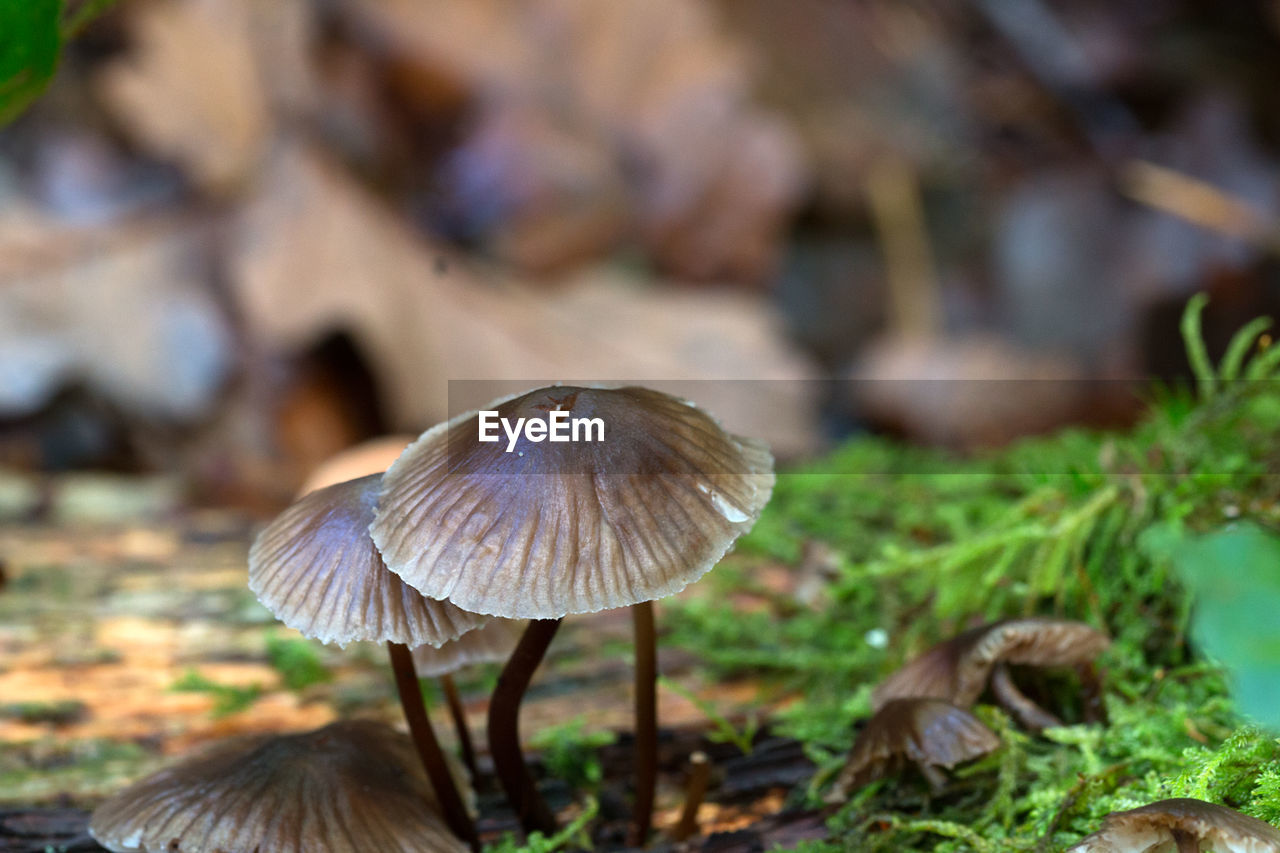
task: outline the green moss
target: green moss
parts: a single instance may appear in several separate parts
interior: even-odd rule
[[[267,638],[266,651],[269,664],[280,673],[282,683],[291,690],[302,690],[310,686],[332,680],[332,673],[323,663],[315,643],[301,638],[284,638],[274,635]]]
[[[1240,517],[1274,529],[1280,522],[1280,400],[1274,378],[1280,347],[1249,355],[1261,324],[1252,324],[1217,370],[1199,362],[1198,393],[1175,387],[1152,392],[1148,417],[1129,433],[1069,431],[992,454],[965,458],[862,438],[802,470],[780,475],[772,502],[736,553],[689,598],[668,606],[669,642],[695,650],[720,677],[751,674],[800,697],[773,723],[802,742],[820,768],[808,796],[815,806],[854,738],[854,723],[869,714],[869,689],[906,660],[975,620],[1039,613],[1083,620],[1108,630],[1115,642],[1101,662],[1108,678],[1108,726],[1069,725],[1036,738],[1018,732],[994,708],[979,708],[1006,741],[1001,751],[954,775],[954,785],[935,799],[911,773],[863,789],[831,819],[832,839],[799,850],[1062,850],[1095,828],[1107,813],[1171,796],[1198,796],[1274,822],[1280,817],[1280,745],[1238,715],[1221,671],[1198,658],[1185,639],[1192,603],[1169,559],[1193,536]],[[785,592],[754,591],[768,606],[746,614],[735,609],[728,594],[763,568],[793,567],[799,586],[830,573],[803,602]],[[1060,708],[1077,704],[1070,679],[1052,679],[1045,685]],[[834,567],[807,565],[805,553],[815,541],[835,554]],[[1187,330],[1197,340],[1199,303],[1190,306]]]
[[[194,670],[188,670],[169,688],[174,691],[207,693],[215,699],[213,710],[214,716],[225,716],[244,710],[252,705],[262,694],[262,686],[257,684],[242,687],[215,682]]]
[[[603,779],[602,767],[597,754],[599,748],[614,742],[615,736],[611,731],[586,731],[584,718],[576,717],[561,724],[541,729],[531,739],[531,745],[541,753],[541,759],[552,777],[566,781],[576,789],[589,788],[595,790]]]
[[[62,700],[47,702],[25,702],[0,704],[0,719],[11,719],[26,723],[47,723],[55,725],[67,725],[83,719],[89,713],[85,703],[75,700]]]
[[[65,798],[67,790],[91,800],[117,789],[126,781],[151,770],[162,760],[133,743],[99,739],[68,741],[48,740],[22,742],[0,742],[0,805],[15,804],[22,807]]]

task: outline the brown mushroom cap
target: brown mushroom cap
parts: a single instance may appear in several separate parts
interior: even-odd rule
[[[448,674],[473,664],[503,661],[510,657],[521,637],[526,625],[525,621],[492,618],[484,625],[438,647],[427,645],[412,649],[413,660],[419,677],[435,677]]]
[[[1038,666],[1072,666],[1092,662],[1110,643],[1109,637],[1081,622],[1039,618],[1027,618],[1002,621],[972,629],[936,645],[904,666],[879,685],[872,694],[872,707],[877,709],[893,699],[913,697],[943,698],[965,708],[976,701],[986,684],[994,665],[1000,662]]]
[[[854,743],[837,783],[837,793],[842,796],[892,772],[905,761],[909,760],[923,767],[943,766],[948,768],[992,751],[1000,745],[1000,739],[972,714],[942,699],[894,699],[884,705],[868,722]]]
[[[488,621],[483,615],[465,611],[450,603],[426,598],[387,570],[368,533],[382,475],[372,475],[315,491],[287,508],[257,538],[249,553],[249,587],[283,623],[323,642],[390,641],[412,646],[443,644]]]
[[[352,721],[335,723],[309,733],[285,736],[250,736],[219,744],[206,752],[151,775],[106,799],[91,815],[89,834],[114,853],[254,853],[261,850],[276,853],[363,853],[376,850],[391,853],[438,853],[467,850],[466,845],[450,833],[435,807],[435,795],[408,737],[375,722]]]
[[[507,441],[480,442],[478,413],[472,412],[426,431],[386,472],[371,533],[389,568],[427,596],[451,601],[468,610],[512,618],[549,619],[624,606],[673,594],[705,574],[755,521],[773,490],[772,457],[761,443],[724,432],[710,416],[684,400],[644,388],[603,389],[555,385],[489,404],[503,419],[549,420],[551,411],[568,410],[572,418],[600,418],[605,424],[604,442],[533,443],[522,438],[516,452],[506,453]]]
[[[1153,851],[1160,853],[1180,851],[1191,844],[1193,850],[1211,850],[1215,853],[1280,853],[1280,830],[1264,822],[1226,807],[1191,798],[1174,798],[1160,801],[1128,811],[1112,813],[1106,817],[1102,828],[1069,849],[1068,853],[1121,853]],[[1187,840],[1179,847],[1177,840],[1179,834]]]
[[[412,435],[393,434],[375,438],[347,448],[327,459],[311,471],[297,493],[299,498],[319,489],[372,474],[382,474],[416,437]]]

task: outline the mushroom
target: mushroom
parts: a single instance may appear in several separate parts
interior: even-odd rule
[[[1075,667],[1084,681],[1096,687],[1097,677],[1092,668],[1093,661],[1111,642],[1105,635],[1086,624],[1074,621],[1039,618],[1024,618],[997,622],[975,628],[936,645],[898,670],[874,690],[871,704],[876,710],[894,698],[929,697],[946,699],[961,707],[968,707],[976,701],[990,681],[995,699],[1027,728],[1035,731],[1062,724],[1058,718],[1038,706],[1016,688],[1007,669],[1008,664],[1046,667],[1063,666]]]
[[[484,625],[438,647],[428,645],[418,646],[412,650],[414,667],[420,677],[436,677],[441,686],[457,731],[463,759],[474,780],[478,774],[474,751],[460,697],[451,673],[469,665],[506,660],[518,643],[525,624],[519,621],[495,618]]]
[[[471,844],[478,845],[470,817],[463,806],[425,710],[409,646],[440,645],[482,625],[487,619],[446,602],[425,598],[386,569],[368,534],[382,475],[372,475],[314,491],[285,510],[258,536],[249,553],[249,587],[283,623],[323,642],[345,644],[352,641],[386,641],[404,714],[427,772],[438,793],[448,825]]]
[[[478,776],[474,751],[459,696],[450,673],[468,664],[506,659],[520,636],[513,623],[494,626],[492,622],[438,648],[427,644],[413,648],[414,665],[419,677],[437,677],[454,722],[460,751],[473,780]],[[347,448],[329,458],[312,470],[298,491],[299,498],[325,487],[385,471],[416,437],[411,435],[392,434],[375,438]]]
[[[676,593],[711,569],[757,518],[773,489],[772,457],[760,442],[731,435],[692,403],[649,389],[554,386],[495,401],[485,408],[510,424],[534,424],[512,443],[481,441],[479,412],[467,413],[427,431],[386,472],[371,533],[389,568],[429,598],[447,599],[470,611],[533,620],[502,674],[490,706],[489,735],[496,770],[526,831],[552,831],[556,822],[536,792],[519,748],[518,709],[528,683],[564,615],[632,606],[636,640],[636,747],[637,781],[632,840],[642,842],[649,828],[656,771],[655,650],[652,600]],[[531,436],[548,432],[558,411],[573,419],[601,419],[605,440],[552,443]]]
[[[1188,797],[1163,800],[1131,810],[1109,814],[1104,820],[1102,829],[1088,836],[1069,849],[1068,853],[1225,853],[1280,853],[1280,830],[1262,821],[1223,806]]]
[[[392,434],[377,437],[346,448],[330,457],[313,469],[308,475],[296,494],[298,498],[325,487],[373,474],[379,474],[385,471],[414,439],[413,435]]]
[[[466,850],[442,821],[432,788],[419,765],[409,738],[371,721],[344,721],[302,734],[282,736],[260,735],[235,738],[142,779],[105,800],[92,814],[88,832],[113,853],[250,853],[261,850],[276,853],[363,853],[374,850],[392,853],[446,853]]]
[[[992,752],[1001,744],[999,738],[972,714],[944,700],[924,698],[893,699],[884,704],[868,722],[857,738],[829,798],[833,802],[843,801],[855,790],[898,769],[906,761],[914,762],[936,793],[946,785],[946,777],[937,767],[950,767]]]

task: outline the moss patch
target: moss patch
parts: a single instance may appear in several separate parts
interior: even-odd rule
[[[824,461],[779,477],[773,501],[732,558],[708,577],[694,596],[669,606],[668,642],[697,651],[716,674],[762,676],[795,699],[778,721],[784,733],[800,738],[821,769],[805,798],[815,806],[854,738],[855,724],[869,714],[869,689],[910,657],[975,622],[1033,613],[1079,619],[1108,630],[1116,642],[1103,658],[1110,726],[1068,725],[1035,738],[1017,730],[994,708],[979,707],[1007,744],[982,762],[953,774],[954,785],[933,799],[910,773],[859,791],[831,820],[832,839],[805,850],[1061,850],[1096,828],[1104,814],[1166,797],[1193,796],[1221,802],[1273,823],[1280,819],[1280,741],[1243,720],[1233,707],[1222,672],[1199,657],[1186,639],[1191,600],[1169,560],[1186,538],[1241,517],[1275,530],[1280,518],[1280,399],[1274,378],[1280,347],[1253,354],[1255,324],[1217,369],[1200,360],[1197,389],[1172,388],[1154,394],[1148,418],[1129,434],[1070,431],[983,457],[959,458],[872,439],[856,440]],[[1044,686],[1059,707],[1072,707],[1072,682],[1058,678]],[[758,581],[782,568],[793,577],[780,591]],[[1187,332],[1194,354],[1199,304],[1192,304]],[[760,605],[743,614],[738,600],[745,588]]]

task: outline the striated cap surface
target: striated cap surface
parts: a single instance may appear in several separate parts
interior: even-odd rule
[[[501,427],[498,442],[479,441],[479,413],[468,413],[425,432],[386,472],[371,533],[389,568],[428,597],[449,600],[466,609],[511,618],[548,618],[620,607],[673,594],[705,574],[756,521],[773,488],[772,456],[760,442],[728,434],[707,414],[680,398],[638,387],[614,389],[552,386],[489,404],[508,423],[539,421],[548,426],[554,417],[601,420],[605,440],[555,443],[520,437],[510,453]]]
[[[466,611],[448,602],[427,599],[386,568],[368,533],[382,475],[372,475],[314,491],[284,510],[257,538],[249,553],[249,587],[283,623],[323,642],[391,641],[411,646],[443,644],[488,621],[482,615]]]
[[[114,853],[332,853],[464,853],[468,847],[450,833],[436,809],[436,798],[408,737],[374,722],[347,720],[301,735],[238,737],[141,780],[104,801],[91,816],[90,835]]]

